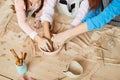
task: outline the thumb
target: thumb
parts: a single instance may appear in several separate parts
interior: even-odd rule
[[[54,40],[54,36],[55,38],[56,34],[52,34],[51,40],[53,43]]]

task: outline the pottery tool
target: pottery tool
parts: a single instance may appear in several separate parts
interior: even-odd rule
[[[19,61],[20,60],[14,49],[10,49],[10,52],[14,55],[14,59],[17,61]]]
[[[18,56],[17,55],[14,49],[10,49],[11,53],[13,53],[14,56]]]
[[[23,64],[23,59],[19,59],[21,60],[19,62],[21,67]]]
[[[22,52],[21,52],[20,64],[21,66],[23,63],[24,58],[23,60],[24,57],[24,53]]]
[[[16,65],[20,66],[21,65],[20,60],[20,59],[14,49],[10,49],[10,51],[14,56],[15,62],[16,60]]]
[[[16,59],[16,63],[15,64],[19,66],[22,66],[25,59],[27,55],[26,51],[25,53],[21,52],[21,57],[20,59],[14,49],[10,49],[10,51],[14,56],[15,61]]]
[[[16,65],[18,66],[22,66],[23,65],[19,62],[21,61],[16,61]]]
[[[26,58],[27,54],[28,53],[24,52],[26,53],[21,52],[21,57],[19,63],[20,61],[20,64],[21,66]]]
[[[23,60],[25,60],[27,55],[26,51],[23,56]]]
[[[17,61],[21,60],[18,58],[20,57],[15,56],[14,55],[14,59]]]

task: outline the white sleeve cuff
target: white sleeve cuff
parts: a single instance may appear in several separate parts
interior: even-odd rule
[[[35,37],[38,33],[35,31],[34,31],[29,35],[32,40],[34,40]]]

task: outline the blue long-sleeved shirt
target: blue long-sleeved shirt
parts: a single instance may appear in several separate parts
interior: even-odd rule
[[[88,31],[95,30],[101,28],[106,24],[108,23],[117,16],[120,15],[120,0],[114,0],[102,11],[104,12],[102,12],[98,15],[90,19],[86,20],[87,25],[88,27]]]

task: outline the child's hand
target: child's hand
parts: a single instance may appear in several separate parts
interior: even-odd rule
[[[53,41],[54,48],[55,47],[59,48],[59,47],[64,45],[64,44],[67,40],[67,35],[61,32],[62,33],[54,34],[53,33],[53,38],[52,36],[51,41]]]
[[[52,46],[50,42],[45,38],[41,38],[40,36],[36,35],[35,38],[35,40],[38,44],[39,49],[43,49],[42,50],[50,52],[52,50]]]

